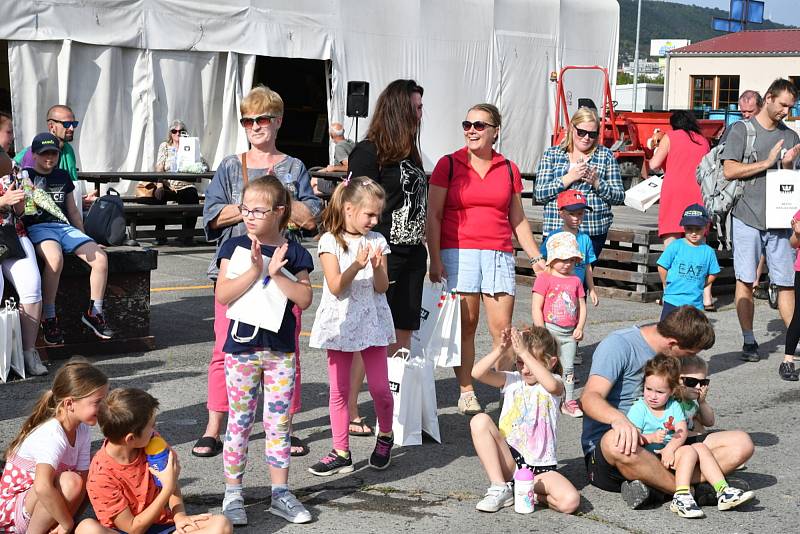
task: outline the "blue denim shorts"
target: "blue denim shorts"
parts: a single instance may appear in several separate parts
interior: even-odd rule
[[[482,293],[492,295],[503,293],[515,295],[515,261],[512,253],[492,250],[466,249],[442,249],[441,258],[447,277],[448,287],[462,293]]]
[[[789,242],[791,230],[787,229],[777,229],[761,231],[746,224],[732,216],[731,232],[733,245],[734,269],[736,279],[747,284],[755,283],[756,272],[760,257],[764,253],[769,271],[769,278],[771,283],[784,287],[794,287],[794,262],[795,254]]]
[[[29,226],[27,229],[30,240],[35,244],[50,240],[58,242],[65,253],[72,253],[83,244],[94,241],[93,239],[74,227],[70,225],[62,223],[42,223]]]

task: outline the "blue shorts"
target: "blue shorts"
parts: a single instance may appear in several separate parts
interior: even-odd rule
[[[71,253],[84,244],[88,242],[92,242],[94,240],[76,228],[70,225],[62,223],[41,223],[29,226],[27,229],[30,240],[35,244],[50,240],[58,242],[65,253]]]
[[[492,295],[504,293],[514,296],[516,283],[515,276],[515,262],[513,253],[493,250],[465,249],[443,249],[440,254],[447,277],[448,287],[462,293],[482,293]]]
[[[732,216],[731,236],[732,237],[735,275],[736,279],[747,284],[751,284],[755,282],[757,268],[761,254],[765,255],[769,273],[770,282],[782,287],[794,287],[794,263],[795,253],[789,242],[791,230],[787,229],[777,229],[761,231],[746,224]]]

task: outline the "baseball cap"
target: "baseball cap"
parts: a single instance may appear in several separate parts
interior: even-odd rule
[[[585,209],[592,212],[592,208],[587,204],[587,200],[585,194],[579,191],[572,189],[568,189],[558,194],[557,199],[557,205],[558,209],[565,209],[569,211],[573,211],[581,209]]]
[[[548,266],[552,260],[559,259],[565,260],[575,258],[582,260],[583,256],[579,249],[576,237],[571,232],[559,232],[549,236],[546,242],[547,258],[546,262]]]
[[[48,132],[36,134],[31,145],[31,151],[35,154],[40,154],[49,151],[54,151],[61,152],[60,143],[59,138]]]
[[[680,226],[690,226],[703,227],[707,225],[710,221],[707,210],[703,205],[695,203],[687,207],[684,211],[680,222]]]

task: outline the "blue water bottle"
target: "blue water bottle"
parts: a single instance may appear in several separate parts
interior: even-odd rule
[[[164,439],[157,435],[154,435],[145,448],[146,457],[148,464],[156,470],[161,471],[165,469],[169,458],[169,449],[168,445]],[[157,487],[162,487],[160,480],[154,476]]]

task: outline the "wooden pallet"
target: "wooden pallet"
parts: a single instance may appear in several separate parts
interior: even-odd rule
[[[608,235],[607,242],[594,268],[594,283],[599,296],[617,299],[641,302],[654,302],[662,296],[663,290],[657,267],[657,261],[663,250],[657,229],[658,206],[654,206],[645,214],[624,206],[614,206],[614,221]],[[718,249],[717,255],[722,271],[715,282],[716,293],[729,288],[734,282],[731,251]],[[517,282],[524,285],[532,285],[534,277],[526,256],[515,240]],[[543,207],[527,205],[525,210],[537,241],[541,241],[543,221]],[[714,236],[709,236],[709,245],[717,246]]]

